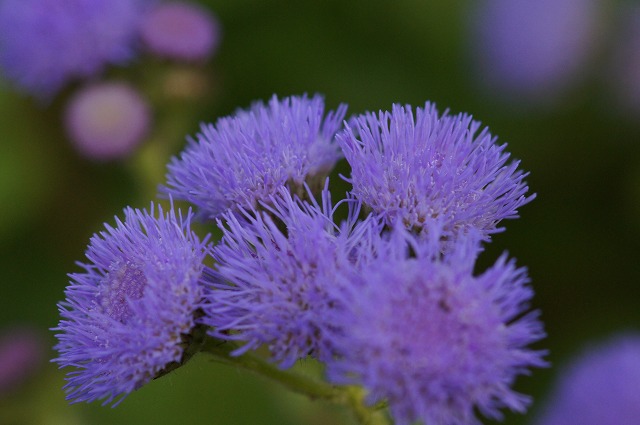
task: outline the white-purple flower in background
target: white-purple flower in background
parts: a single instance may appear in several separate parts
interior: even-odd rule
[[[0,4],[0,67],[3,74],[25,92],[41,99],[47,99],[56,94],[64,85],[73,80],[92,77],[102,72],[107,65],[124,63],[134,58],[139,22],[149,2],[144,0],[4,0]]]
[[[470,10],[469,49],[478,66],[478,79],[487,87],[517,101],[544,101],[561,95],[570,87],[579,82],[586,72],[597,46],[601,14],[601,0],[481,0]]]
[[[636,425],[640,417],[640,333],[626,333],[589,347],[563,367],[559,367],[560,375],[553,390],[547,400],[547,405],[542,415],[534,424],[538,425],[565,425],[569,424],[592,425]]]
[[[75,93],[66,106],[64,118],[65,129],[69,138],[73,145],[80,154],[90,159],[103,161],[128,157],[143,140],[149,131],[151,122],[151,113],[150,106],[140,93],[132,86],[124,82],[116,81],[99,83],[86,87]]]
[[[213,55],[219,44],[221,35],[220,24],[213,14],[194,4],[177,2],[160,3],[145,14],[140,27],[140,36],[147,49],[158,56],[179,60],[204,60]]]

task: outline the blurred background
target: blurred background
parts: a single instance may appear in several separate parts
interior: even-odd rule
[[[306,93],[323,93],[329,109],[345,101],[351,114],[390,108],[393,102],[421,106],[428,100],[454,113],[469,112],[491,130],[530,174],[527,180],[537,199],[520,209],[521,219],[503,222],[507,231],[496,235],[479,262],[480,270],[506,250],[528,269],[536,294],[533,307],[541,310],[548,337],[536,347],[549,349],[552,367],[519,379],[516,387],[536,400],[526,415],[507,414],[504,424],[529,424],[539,413],[560,370],[587,344],[624,330],[640,331],[640,32],[639,3],[616,1],[468,1],[265,0],[197,1],[218,18],[222,35],[215,55],[204,64],[181,66],[140,55],[127,66],[109,68],[103,76],[128,80],[155,102],[149,136],[131,157],[107,161],[93,161],[75,150],[61,124],[65,106],[77,85],[71,84],[52,100],[43,102],[19,91],[8,77],[0,80],[0,341],[8,341],[17,328],[32,336],[19,358],[32,368],[10,388],[0,385],[0,424],[354,424],[348,412],[325,403],[309,401],[255,376],[197,358],[184,367],[137,390],[115,409],[94,404],[67,405],[62,389],[64,375],[52,364],[53,328],[59,319],[56,303],[63,299],[68,273],[77,271],[89,238],[128,205],[145,208],[154,197],[156,185],[163,182],[165,159],[179,151],[187,136],[197,133],[200,122],[212,122],[257,99]],[[166,96],[164,84],[171,75],[186,76],[186,95]],[[9,367],[10,354],[0,354],[0,371]]]

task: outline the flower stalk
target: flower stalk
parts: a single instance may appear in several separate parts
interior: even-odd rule
[[[361,387],[347,386],[337,386],[288,370],[284,370],[260,356],[252,352],[248,352],[240,356],[232,356],[231,353],[238,347],[230,342],[208,337],[202,342],[201,351],[211,356],[214,361],[224,364],[239,367],[275,381],[292,391],[306,396],[313,400],[321,399],[344,405],[351,409],[361,425],[388,425],[389,421],[379,405],[373,406],[367,406],[364,402],[365,391]]]

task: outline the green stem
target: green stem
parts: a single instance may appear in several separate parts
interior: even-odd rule
[[[223,342],[209,338],[205,340],[201,350],[209,354],[214,356],[215,360],[225,364],[234,365],[272,379],[278,382],[287,388],[293,391],[307,396],[312,399],[322,399],[336,401],[342,398],[342,391],[338,388],[328,384],[303,375],[278,368],[277,366],[261,357],[251,352],[246,353],[240,356],[233,357],[229,354],[237,348],[235,345],[229,342]]]
[[[382,410],[383,406],[368,406],[364,403],[365,391],[359,387],[352,386],[347,388],[347,394],[348,398],[345,403],[351,407],[360,424],[367,425],[388,425],[390,422],[384,410]]]
[[[213,356],[214,360],[224,364],[236,366],[275,380],[288,389],[308,397],[313,400],[322,399],[348,406],[354,413],[360,424],[365,425],[388,425],[389,421],[383,410],[378,406],[369,407],[364,402],[365,391],[359,387],[349,386],[334,386],[307,376],[287,370],[282,370],[272,363],[250,351],[240,356],[231,356],[230,353],[238,348],[235,344],[206,337],[199,350]]]

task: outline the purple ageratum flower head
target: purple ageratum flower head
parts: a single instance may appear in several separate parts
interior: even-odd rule
[[[109,160],[127,157],[142,141],[148,132],[151,119],[150,107],[138,92],[131,86],[122,82],[107,82],[90,86],[76,93],[70,101],[65,111],[65,125],[68,136],[78,151],[85,157],[96,160]]]
[[[557,96],[583,75],[591,58],[599,33],[601,0],[482,0],[471,15],[470,47],[475,53],[481,77],[486,85],[518,100],[524,96],[531,100],[541,100]]]
[[[547,408],[541,418],[534,423],[541,425],[562,425],[569,424],[592,425],[630,425],[637,424],[640,417],[640,333],[628,333],[619,335],[603,343],[588,348],[565,369],[560,370],[561,375],[549,400]]]
[[[453,240],[461,233],[466,233],[471,229],[478,229],[484,236],[502,230],[496,226],[502,219],[516,218],[518,208],[532,200],[535,195],[524,196],[528,189],[524,181],[527,174],[518,169],[519,161],[508,163],[509,155],[505,150],[506,145],[498,145],[486,127],[480,131],[481,125],[468,114],[451,115],[446,111],[440,115],[434,104],[427,102],[424,108],[416,108],[415,117],[411,106],[394,105],[391,112],[368,113],[358,116],[337,138],[352,169],[349,180],[353,186],[353,194],[390,224],[400,221],[408,228],[424,233],[434,223],[439,223],[444,229],[443,236]]]
[[[140,35],[147,48],[152,52],[160,56],[180,60],[201,60],[210,57],[218,46],[220,39],[220,27],[216,18],[209,12],[193,4],[173,2],[159,4],[145,16],[141,24]]]
[[[3,0],[0,4],[0,65],[4,75],[16,83],[19,88],[39,98],[47,98],[53,95],[70,80],[94,76],[102,71],[107,64],[121,64],[134,57],[134,46],[140,18],[148,0]]]
[[[249,110],[239,110],[235,115],[219,119],[215,125],[203,125],[196,139],[190,139],[188,145],[179,158],[173,158],[168,167],[167,186],[160,190],[178,199],[186,200],[198,206],[201,214],[208,217],[217,217],[228,209],[255,208],[285,185],[292,186],[293,191],[300,191],[305,182],[322,181],[341,156],[339,148],[333,139],[346,112],[346,105],[340,105],[337,110],[325,114],[323,97],[316,95],[310,99],[306,95],[290,97],[279,100],[275,95],[267,104],[255,103]]]
[[[382,238],[374,248],[375,256],[347,286],[334,286],[332,294],[344,308],[331,310],[329,322],[343,325],[333,339],[338,355],[327,363],[328,380],[334,383],[362,385],[368,392],[367,401],[373,404],[386,399],[396,424],[401,425],[422,421],[426,424],[466,425],[479,423],[474,415],[474,409],[491,418],[501,418],[501,407],[523,412],[530,399],[510,389],[518,374],[526,373],[527,368],[544,366],[543,352],[530,350],[527,345],[542,338],[544,334],[537,312],[525,313],[532,294],[525,271],[503,256],[490,268],[478,277],[473,275],[474,262],[479,249],[478,237],[458,240],[454,248],[442,257],[435,231],[430,234],[427,242],[401,228],[395,228],[387,238]]]
[[[67,398],[76,402],[104,399],[104,404],[113,402],[118,403],[129,393],[151,380],[166,368],[183,359],[187,339],[194,326],[194,313],[201,303],[202,291],[198,282],[202,270],[206,247],[190,229],[191,214],[183,217],[172,208],[167,214],[159,207],[152,204],[150,210],[125,209],[125,222],[118,220],[116,227],[106,225],[106,230],[93,236],[86,253],[88,263],[80,264],[85,272],[70,274],[71,282],[65,292],[66,298],[59,306],[61,317],[57,330],[59,357],[53,360],[63,367],[73,367],[77,370],[67,373]]]
[[[360,241],[381,230],[379,224],[370,218],[355,223],[360,208],[357,202],[349,199],[349,218],[340,226],[334,224],[329,192],[325,186],[322,206],[301,201],[284,187],[264,205],[265,210],[242,210],[242,218],[230,211],[217,220],[224,237],[212,251],[216,264],[215,269],[205,270],[204,279],[208,286],[203,320],[205,324],[213,327],[211,334],[218,338],[242,341],[246,343],[234,354],[238,355],[267,343],[274,361],[284,368],[292,366],[295,361],[310,354],[322,360],[332,355],[331,341],[324,337],[328,332],[324,321],[327,311],[335,307],[328,295],[328,287],[343,279],[342,270],[351,269],[358,261],[357,252]]]

